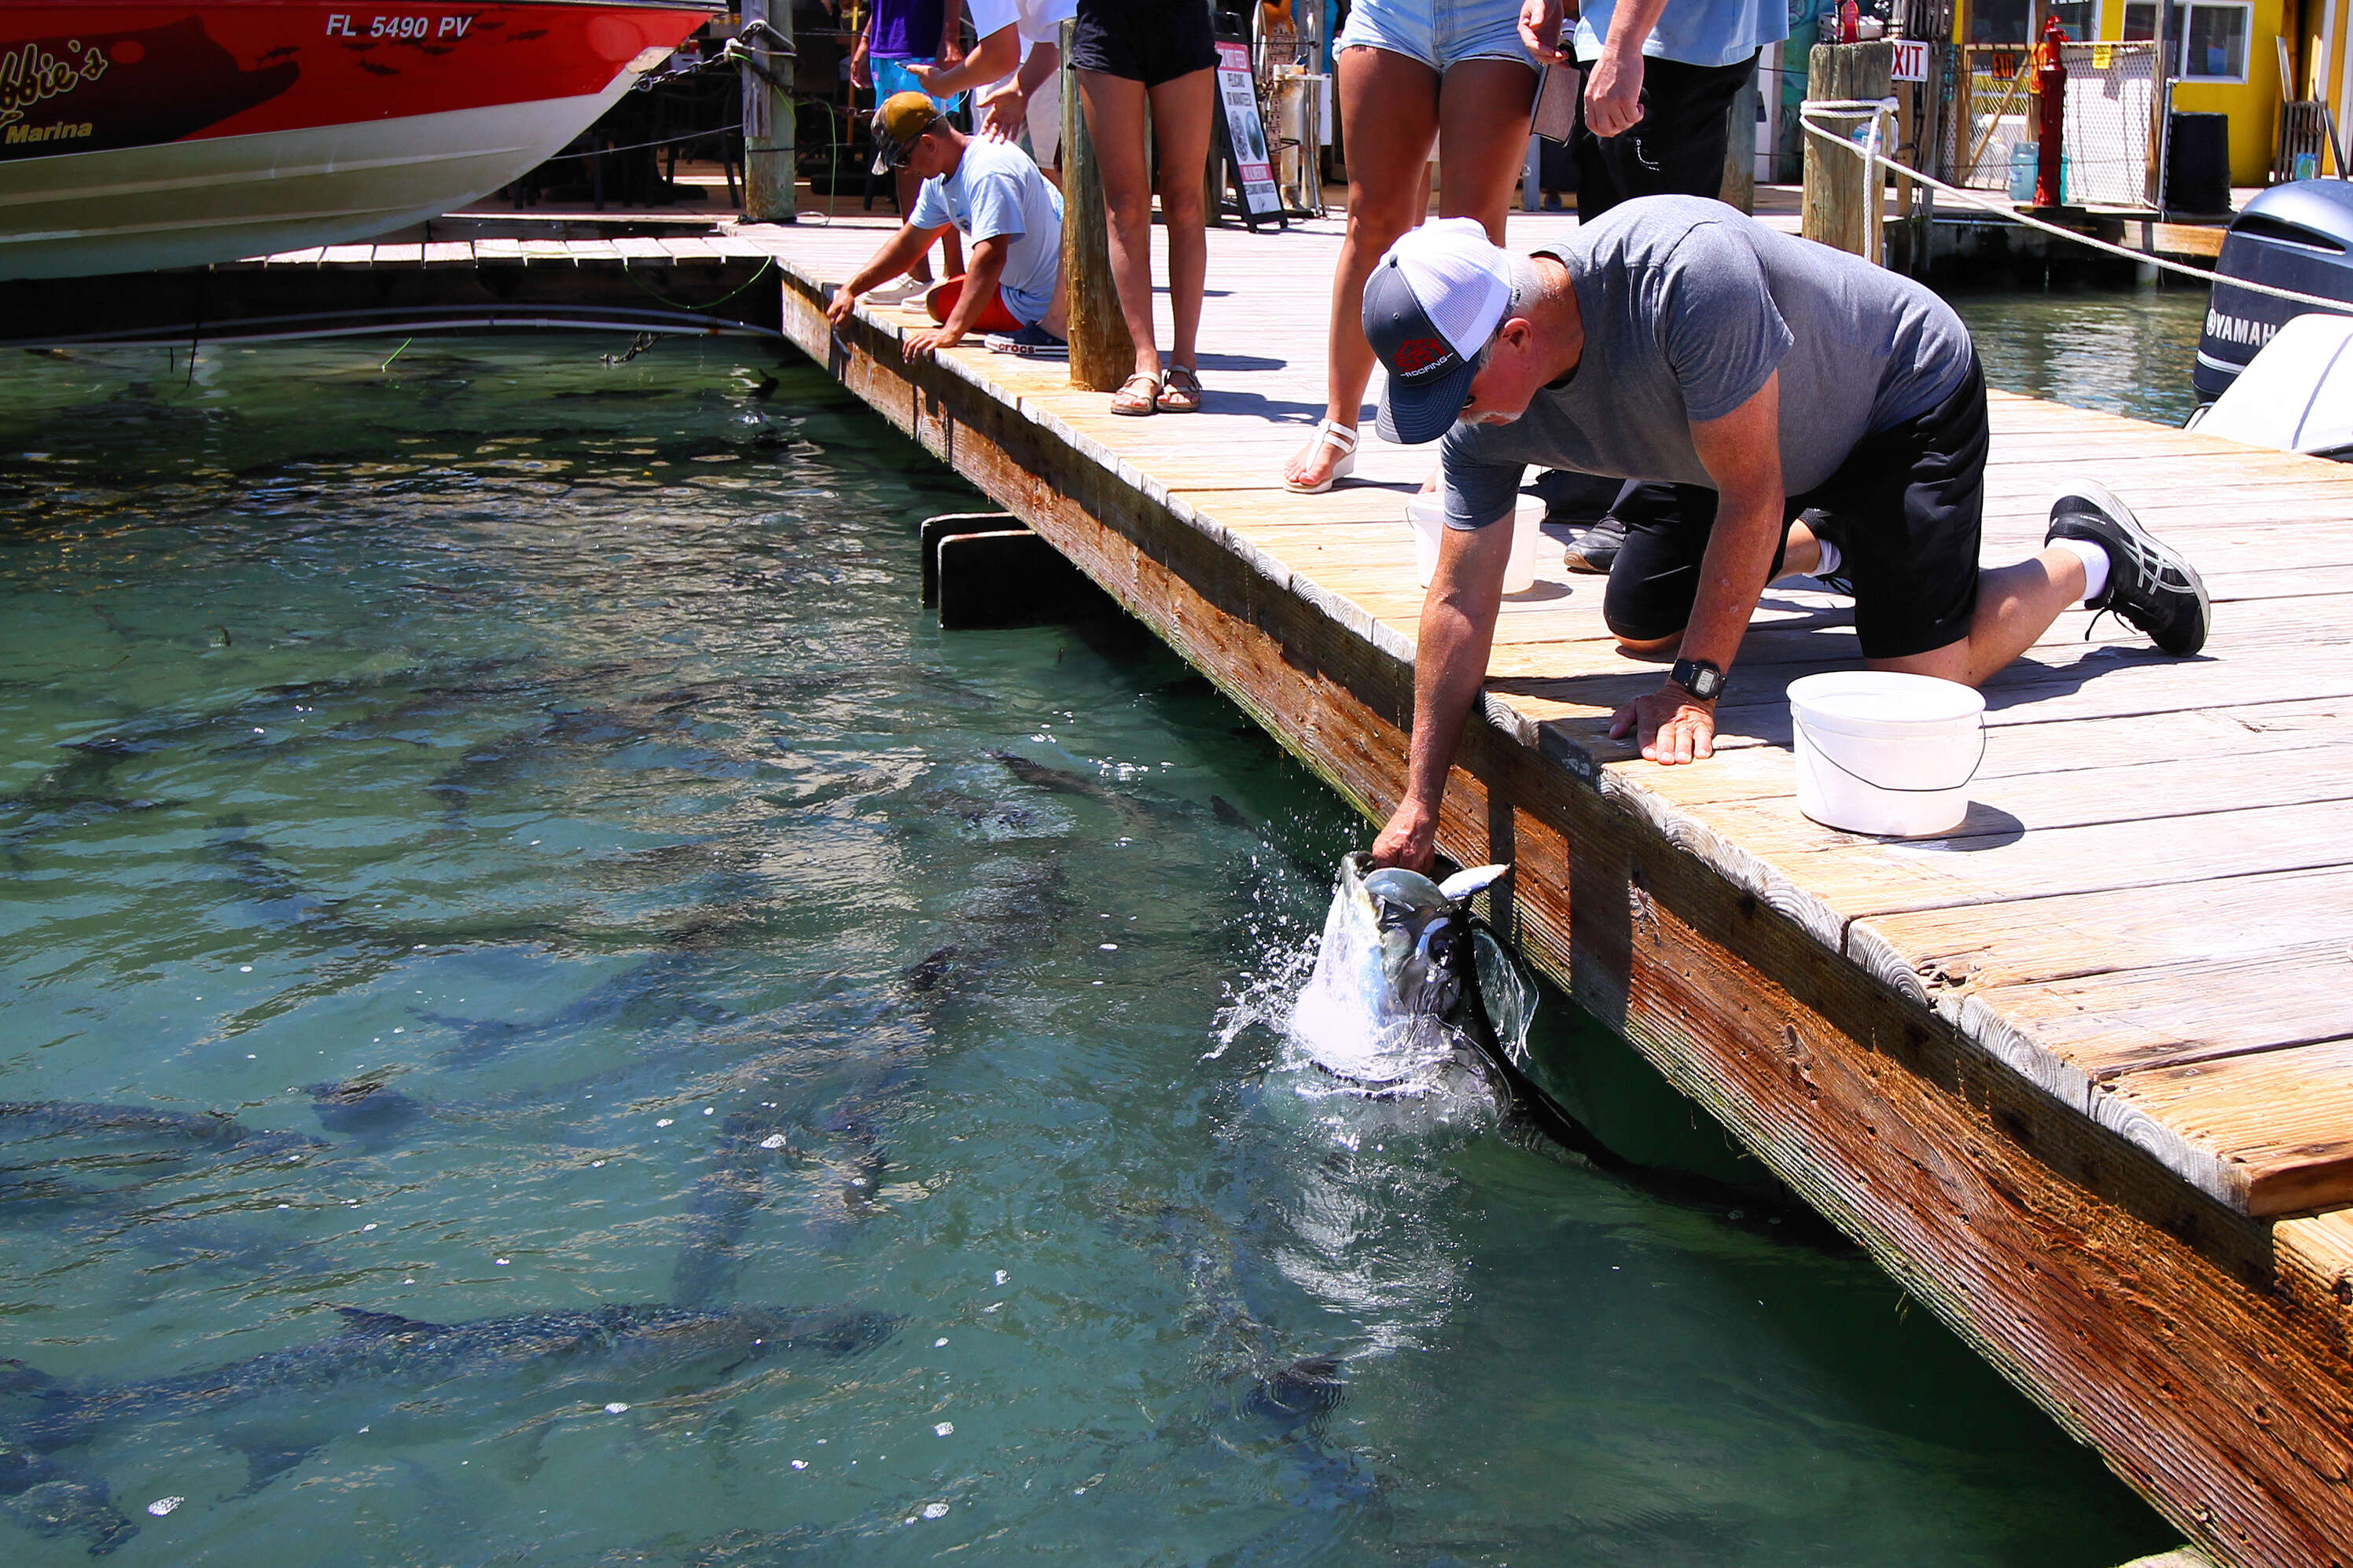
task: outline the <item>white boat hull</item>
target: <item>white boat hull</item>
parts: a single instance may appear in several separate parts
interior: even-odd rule
[[[69,277],[184,266],[352,241],[395,229],[477,200],[546,160],[628,89],[636,76],[626,72],[599,96],[461,110],[356,124],[342,124],[49,157],[8,168],[0,189],[0,279]]]

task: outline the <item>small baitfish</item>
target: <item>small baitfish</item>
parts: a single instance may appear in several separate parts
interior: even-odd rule
[[[1461,871],[1440,882],[1402,868],[1374,868],[1361,851],[1344,858],[1314,973],[1300,995],[1290,1024],[1293,1037],[1321,1068],[1366,1089],[1391,1093],[1415,1090],[1463,1043],[1506,1062],[1518,1062],[1534,1012],[1535,992],[1498,941],[1473,917],[1467,901],[1510,873],[1510,867],[1491,865]]]

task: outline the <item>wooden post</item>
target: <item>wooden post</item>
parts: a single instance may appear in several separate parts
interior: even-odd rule
[[[1874,164],[1866,174],[1862,159],[1824,143],[1820,132],[1805,132],[1802,233],[1806,237],[1879,263],[1877,238],[1883,175]],[[1809,58],[1808,100],[1876,100],[1888,96],[1892,81],[1893,47],[1881,40],[1850,45],[1816,45]]]
[[[789,224],[796,221],[796,120],[789,89],[795,62],[749,26],[757,19],[789,41],[792,26],[791,0],[742,0],[741,15],[744,29],[753,33],[744,47],[760,51],[741,68],[745,217],[754,221]]]
[[[1751,72],[1727,110],[1727,138],[1725,169],[1718,198],[1746,213],[1754,214],[1756,149],[1756,128],[1759,95],[1753,60]]]
[[[1107,216],[1098,167],[1071,60],[1074,44],[1074,22],[1061,23],[1063,191],[1065,200],[1061,262],[1067,286],[1071,384],[1096,391],[1114,391],[1134,370],[1134,344],[1124,317],[1110,265],[1107,238]]]

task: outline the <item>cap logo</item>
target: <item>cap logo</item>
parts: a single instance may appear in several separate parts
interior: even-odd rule
[[[1409,375],[1448,357],[1451,352],[1451,346],[1439,337],[1418,337],[1408,340],[1399,345],[1393,357],[1393,368],[1398,374]]]

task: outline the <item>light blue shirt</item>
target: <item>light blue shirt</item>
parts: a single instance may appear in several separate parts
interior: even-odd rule
[[[1788,0],[1670,0],[1643,47],[1642,54],[1705,68],[1733,64],[1754,56],[1761,47],[1785,39],[1788,35]],[[1586,0],[1575,34],[1575,51],[1579,60],[1589,62],[1599,58],[1618,0]]]
[[[1049,310],[1059,268],[1063,204],[1029,155],[1013,144],[975,137],[967,140],[964,154],[953,174],[924,180],[908,222],[921,229],[952,224],[972,242],[998,237],[1009,239],[1009,255],[998,286],[1008,310],[1026,322],[1036,324]]]

